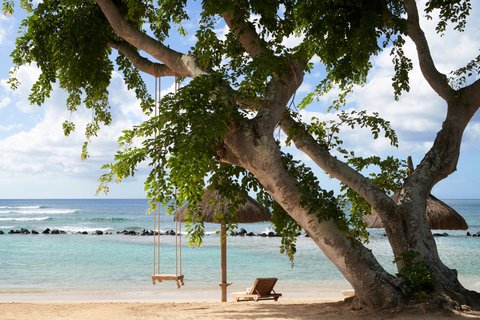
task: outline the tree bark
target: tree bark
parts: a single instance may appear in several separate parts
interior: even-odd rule
[[[221,161],[241,166],[253,174],[274,199],[289,213],[340,271],[355,289],[357,305],[373,309],[395,307],[405,302],[408,290],[400,280],[387,272],[379,265],[372,253],[359,242],[349,237],[331,220],[322,221],[301,203],[302,195],[295,181],[283,165],[279,148],[273,137],[273,130],[281,120],[288,102],[302,82],[306,63],[305,57],[288,63],[289,70],[280,70],[285,72],[272,75],[272,79],[268,84],[254,119],[232,124],[218,155]],[[463,288],[458,281],[455,270],[448,269],[440,260],[435,242],[426,222],[425,213],[425,201],[433,185],[453,172],[458,160],[461,138],[466,125],[477,109],[472,103],[478,103],[479,97],[476,91],[480,85],[478,80],[470,89],[466,88],[464,96],[450,87],[445,76],[435,68],[424,33],[420,28],[416,3],[412,0],[405,0],[408,17],[406,21],[407,33],[416,45],[422,72],[433,89],[449,103],[447,118],[432,148],[406,182],[400,193],[398,204],[394,203],[364,177],[333,157],[327,152],[320,152],[306,135],[295,140],[296,145],[310,156],[322,168],[362,195],[380,214],[396,258],[409,251],[419,252],[419,260],[427,264],[435,280],[436,289],[461,302],[467,301],[476,294]],[[110,46],[123,54],[140,70],[157,76],[172,75],[194,77],[210,73],[201,68],[194,57],[173,50],[144,33],[134,28],[125,21],[111,0],[96,0],[115,33],[126,42],[109,42]],[[237,38],[252,59],[272,54],[250,24],[226,12],[222,15]],[[137,50],[144,51],[162,63],[154,63],[141,56]],[[134,51],[127,43],[138,49]],[[232,101],[236,98],[232,90]],[[397,267],[402,268],[401,261]]]
[[[395,307],[404,303],[407,291],[401,281],[384,270],[375,258],[371,251],[339,229],[336,223],[331,220],[320,221],[316,215],[307,208],[301,205],[301,193],[292,177],[283,166],[279,149],[272,136],[258,136],[252,121],[247,121],[242,126],[233,127],[224,140],[224,147],[219,155],[222,161],[238,165],[254,174],[270,195],[282,206],[311,237],[311,238],[323,252],[335,265],[355,290],[356,294],[355,299],[357,306],[372,309]]]
[[[400,257],[404,253],[410,251],[418,253],[417,261],[423,262],[428,268],[433,278],[435,289],[437,295],[446,295],[456,303],[480,306],[480,294],[476,292],[465,289],[458,280],[457,271],[449,268],[441,261],[436,244],[426,218],[426,200],[433,186],[456,170],[456,166],[460,153],[460,149],[463,133],[472,116],[470,107],[465,105],[461,94],[457,93],[456,98],[448,104],[448,110],[446,119],[431,148],[419,165],[411,174],[400,191],[397,203],[398,217],[401,217],[401,224],[388,219],[381,221],[394,231],[388,234],[393,251],[396,257]],[[407,246],[396,246],[400,241]],[[400,263],[397,268],[402,269],[404,264]]]

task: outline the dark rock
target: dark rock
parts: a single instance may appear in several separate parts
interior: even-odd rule
[[[44,234],[50,234],[51,230],[48,228],[46,229],[41,233]]]
[[[22,228],[21,228],[20,232],[23,234],[30,234],[30,231],[28,229]]]
[[[249,232],[245,235],[250,236],[255,236],[257,235],[253,232]]]
[[[88,235],[88,232],[87,231],[83,231],[82,233],[81,231],[81,234],[86,235]]]
[[[173,236],[177,234],[176,233],[174,230],[169,230],[171,231],[167,231],[166,234],[169,235]]]
[[[153,235],[153,231],[147,230],[143,229],[145,230],[142,230],[141,236],[149,236]]]
[[[466,236],[471,236],[470,232],[467,232]]]
[[[434,233],[433,236],[436,237],[447,237],[448,235],[448,233]]]
[[[258,236],[263,237],[267,237],[267,234],[264,232],[260,233],[262,234],[258,234]]]
[[[479,231],[475,233],[474,236],[480,237],[480,231]]]
[[[0,229],[0,234],[4,234],[5,233],[1,230]]]
[[[295,237],[297,237],[301,235],[301,232],[297,232],[296,234],[295,232]]]
[[[271,231],[271,232],[268,233],[268,237],[274,237],[277,235],[275,233]]]
[[[245,236],[247,233],[247,231],[243,228],[242,227],[238,233],[238,235],[243,236]]]
[[[39,232],[35,230],[32,230],[31,233],[37,235],[35,234],[39,234]]]
[[[97,235],[103,235],[104,233],[104,232],[100,230],[96,230],[95,233]]]
[[[51,231],[50,234],[60,234],[60,231],[57,229],[55,229]]]
[[[136,232],[132,230],[133,231],[128,231],[127,234],[130,235],[137,235],[137,233]]]

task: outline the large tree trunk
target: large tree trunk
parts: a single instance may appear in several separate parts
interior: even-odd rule
[[[449,103],[449,110],[445,121],[435,140],[434,144],[417,168],[407,180],[399,194],[395,214],[382,216],[395,216],[397,219],[382,219],[394,254],[397,258],[410,251],[418,254],[415,262],[421,262],[428,267],[433,279],[435,294],[443,300],[448,300],[448,304],[455,307],[459,304],[480,305],[480,294],[476,292],[465,289],[458,280],[457,271],[449,268],[441,261],[436,244],[426,218],[426,200],[432,188],[437,182],[446,177],[455,170],[460,153],[460,146],[463,133],[473,113],[462,112],[466,109],[460,98]],[[400,271],[404,266],[404,260],[398,260],[397,267]]]
[[[301,193],[294,180],[284,167],[278,146],[272,137],[259,137],[250,122],[241,128],[233,128],[224,141],[224,148],[220,153],[221,160],[241,166],[256,176],[260,182],[274,199],[289,213],[334,264],[355,289],[355,298],[356,306],[371,309],[377,309],[395,307],[404,303],[407,290],[401,281],[384,270],[372,254],[370,250],[354,239],[347,237],[346,233],[340,230],[334,221],[328,220],[320,222],[316,215],[309,212],[309,208],[301,206]]]
[[[480,294],[467,289],[459,282],[456,270],[448,268],[440,259],[435,241],[429,228],[426,216],[426,198],[414,199],[418,197],[407,198],[406,194],[402,194],[398,200],[400,204],[398,208],[399,215],[401,219],[400,223],[392,225],[390,221],[390,229],[393,231],[388,234],[395,257],[397,258],[408,252],[414,252],[418,254],[414,261],[417,263],[423,263],[428,269],[433,279],[434,295],[440,307],[457,308],[462,305],[479,306],[480,302]],[[397,268],[400,270],[405,267],[404,260],[400,259],[397,263]],[[399,243],[406,243],[408,246],[398,246]]]

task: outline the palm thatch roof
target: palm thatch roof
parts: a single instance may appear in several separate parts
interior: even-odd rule
[[[206,191],[199,205],[199,210],[192,216],[188,217],[188,221],[199,221],[215,223],[222,223],[226,222],[222,219],[223,213],[229,212],[230,201],[220,196],[219,191],[214,189],[211,189]],[[236,212],[229,223],[249,223],[271,221],[271,216],[269,211],[263,208],[251,197],[247,196],[245,202]],[[188,207],[188,203],[178,209],[175,214],[175,220],[185,221],[185,217]]]
[[[453,209],[442,201],[432,195],[427,198],[426,209],[426,214],[430,229],[451,230],[465,230],[469,228],[464,218]],[[371,215],[364,216],[364,220],[369,228],[383,228],[383,224],[378,214],[373,210]],[[396,195],[391,197],[396,201]]]

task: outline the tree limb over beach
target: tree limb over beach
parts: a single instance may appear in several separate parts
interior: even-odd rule
[[[145,183],[152,206],[159,202],[168,204],[174,195],[177,202],[198,203],[208,183],[234,202],[249,192],[256,192],[260,203],[272,210],[272,219],[282,239],[281,250],[293,259],[295,251],[295,233],[303,228],[355,289],[354,306],[371,310],[403,308],[411,300],[428,298],[449,309],[468,305],[479,308],[480,294],[466,289],[458,280],[457,273],[442,262],[425,216],[426,200],[434,186],[456,170],[463,133],[480,105],[478,57],[452,74],[457,78],[451,79],[439,72],[432,58],[428,41],[418,19],[421,14],[438,14],[437,32],[442,33],[449,23],[461,33],[472,8],[469,0],[427,1],[424,13],[419,12],[417,1],[335,1],[312,3],[289,1],[222,1],[204,1],[201,5],[195,44],[187,54],[166,45],[175,27],[182,33],[182,23],[189,19],[189,2],[137,2],[102,0],[87,2],[48,0],[37,4],[27,1],[21,2],[28,12],[12,56],[17,67],[35,61],[42,72],[30,95],[31,103],[42,104],[49,95],[55,82],[68,93],[67,108],[73,112],[83,104],[94,112],[93,119],[86,132],[87,141],[94,137],[102,125],[111,123],[108,89],[115,63],[129,86],[134,89],[149,119],[123,133],[113,162],[104,167],[109,171],[101,177],[101,187],[133,175],[138,165],[146,160],[155,163]],[[395,73],[391,81],[396,98],[409,89],[409,76],[413,63],[403,50],[408,37],[415,44],[421,71],[431,89],[443,99],[447,109],[443,123],[432,146],[419,164],[407,177],[403,161],[394,158],[360,157],[345,147],[339,136],[343,127],[370,129],[374,140],[383,134],[393,147],[398,145],[398,139],[389,122],[374,114],[342,111],[354,86],[365,83],[371,67],[371,57],[385,50],[391,50]],[[299,108],[309,108],[313,101],[335,89],[341,92],[335,104],[328,109],[338,115],[338,120],[331,122],[303,118],[290,104],[310,69],[309,60],[319,57],[325,71],[315,90],[302,101]],[[362,242],[368,237],[362,217],[374,208],[380,216],[394,254],[398,273],[394,275],[386,271]],[[153,115],[152,100],[140,71],[153,76],[179,76],[187,78],[185,86],[175,94],[162,99],[158,116]],[[289,153],[291,142],[320,169],[338,180],[343,185],[341,194],[326,191],[312,169]],[[374,165],[379,173],[367,178],[362,171]],[[283,42],[293,37],[301,38],[297,46],[287,47]],[[217,33],[218,24],[229,29],[224,37]],[[274,132],[280,126],[288,137],[281,139]],[[12,1],[4,1],[4,11],[12,12]],[[389,197],[395,192],[398,196],[396,203]],[[67,122],[65,132],[75,128]],[[236,208],[222,214],[227,218]],[[419,273],[425,276],[420,279],[412,277]],[[114,48],[119,56],[111,55]]]

